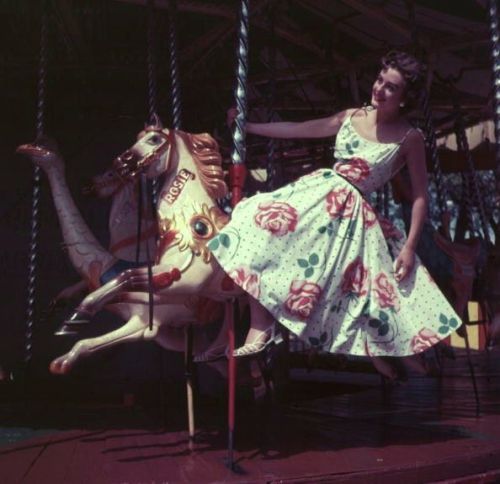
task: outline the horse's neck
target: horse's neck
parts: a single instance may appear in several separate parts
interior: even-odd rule
[[[177,135],[177,155],[173,161],[176,167],[173,171],[168,174],[160,192],[157,209],[160,220],[169,220],[181,212],[185,214],[196,211],[195,207],[204,204],[210,207],[217,204],[207,193],[201,182],[197,167],[191,155],[188,151],[183,141]]]

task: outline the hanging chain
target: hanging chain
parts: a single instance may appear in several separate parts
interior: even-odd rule
[[[233,134],[233,149],[231,155],[232,164],[241,164],[245,162],[246,156],[246,149],[245,140],[246,136],[245,128],[247,113],[247,84],[248,62],[248,43],[249,21],[249,0],[241,0],[240,24],[238,36],[237,59],[237,83],[235,91],[235,97],[238,113],[235,119],[235,124]]]
[[[31,213],[28,277],[26,322],[25,331],[25,351],[24,360],[27,365],[32,360],[33,341],[33,333],[35,313],[37,271],[38,242],[39,238],[39,210],[41,179],[41,170],[39,166],[35,166],[33,172],[33,187]],[[40,140],[44,134],[45,109],[46,87],[47,57],[48,29],[48,16],[45,8],[41,17],[40,48],[40,53],[38,73],[36,116],[36,139]]]
[[[169,41],[170,63],[171,88],[172,106],[172,127],[175,129],[181,129],[182,123],[181,94],[178,57],[177,36],[176,25],[177,3],[175,0],[169,0]]]
[[[500,37],[499,19],[497,5],[497,0],[490,0],[489,8],[490,28],[492,47],[492,61],[493,75],[494,97],[494,115],[495,129],[496,151],[495,177],[497,194],[500,190],[500,44],[499,46]]]

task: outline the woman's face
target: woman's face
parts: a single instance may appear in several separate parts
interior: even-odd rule
[[[372,106],[378,109],[390,110],[399,109],[401,103],[403,103],[405,98],[405,91],[406,83],[403,77],[399,71],[391,67],[380,71],[373,85],[371,102]]]

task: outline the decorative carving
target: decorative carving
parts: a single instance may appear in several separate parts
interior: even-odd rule
[[[159,222],[160,226],[160,238],[166,237],[170,234],[175,234],[175,237],[170,237],[169,247],[179,244],[179,250],[182,251],[189,249],[197,256],[201,256],[204,262],[208,263],[211,258],[210,252],[206,246],[209,240],[215,236],[229,221],[229,217],[220,209],[216,206],[209,207],[205,203],[198,207],[194,206],[194,215],[192,210],[186,215],[183,211],[178,212],[170,219],[164,219]],[[168,247],[162,247],[164,251]]]

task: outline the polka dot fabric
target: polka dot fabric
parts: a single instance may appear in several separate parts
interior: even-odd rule
[[[404,236],[392,223],[375,212],[364,197],[383,185],[392,176],[400,143],[377,143],[360,137],[347,117],[337,135],[335,151],[336,162],[334,169],[321,169],[273,192],[256,195],[242,202],[235,208],[231,222],[208,244],[213,254],[234,282],[258,299],[280,323],[314,347],[336,353],[377,356],[403,356],[421,352],[435,344],[458,328],[460,320],[419,260],[408,277],[401,284],[394,279],[393,262],[406,242]]]

